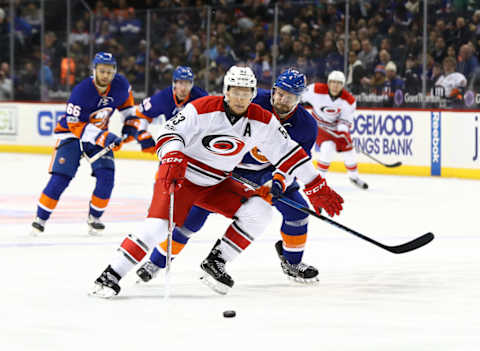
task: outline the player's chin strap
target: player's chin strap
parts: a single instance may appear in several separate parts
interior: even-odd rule
[[[81,140],[79,140],[80,145],[80,149],[82,153],[81,157],[85,158],[86,159],[88,163],[92,164],[99,159],[109,152],[118,145],[114,144],[116,143],[112,143],[101,150],[95,154],[91,157],[89,157],[83,148],[83,144]],[[128,137],[127,135],[123,135],[122,140],[122,142],[126,140]]]
[[[395,246],[388,246],[374,240],[367,236],[345,226],[329,218],[315,212],[310,209],[283,195],[277,198],[277,200],[302,212],[320,219],[334,226],[358,237],[379,247],[392,253],[399,254],[415,250],[431,242],[434,238],[434,234],[430,232],[423,235],[409,242]],[[237,174],[233,173],[231,178],[241,183],[254,190],[255,190],[260,186],[253,182]]]

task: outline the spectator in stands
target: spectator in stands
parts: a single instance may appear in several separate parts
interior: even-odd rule
[[[222,67],[225,71],[235,63],[235,60],[232,55],[230,50],[226,48],[225,43],[223,39],[219,39],[217,44],[216,46],[217,52],[217,56],[215,60],[216,64]]]
[[[377,65],[375,68],[373,78],[365,77],[360,80],[363,86],[369,90],[370,93],[378,95],[383,95],[385,91],[384,91],[386,79],[386,73],[384,65]]]
[[[458,56],[457,71],[462,73],[468,80],[475,71],[479,65],[478,58],[474,53],[474,49],[470,42],[461,46],[459,50]]]
[[[435,84],[435,96],[438,92],[436,87],[441,87],[443,91],[443,96],[449,99],[453,100],[453,102],[460,102],[463,98],[463,92],[467,84],[467,80],[463,74],[455,71],[457,62],[452,58],[448,57],[443,60],[443,73],[438,79]]]
[[[378,60],[377,65],[379,64],[384,66],[388,65],[386,64],[391,61],[391,57],[388,51],[384,49],[381,49],[378,56]]]
[[[448,57],[452,58],[456,60],[456,50],[454,45],[450,45],[449,47],[448,45],[447,52],[447,57]]]
[[[126,15],[122,16],[118,22],[118,26],[120,34],[120,39],[122,44],[127,47],[134,45],[141,39],[142,23],[139,19],[135,17],[135,10],[131,7],[127,9]]]
[[[5,101],[3,100],[8,100],[12,98],[12,90],[13,92],[12,80],[10,77],[10,71],[9,64],[6,62],[2,62],[0,66],[0,100]]]
[[[442,36],[438,36],[435,41],[433,49],[432,55],[436,63],[437,62],[442,62],[444,58],[445,58],[447,54],[447,50],[445,40]]]
[[[422,83],[420,77],[419,68],[417,62],[415,58],[412,54],[409,54],[406,59],[405,66],[404,76],[405,80],[405,91],[413,95],[418,94],[422,89]]]
[[[37,100],[40,98],[38,81],[38,72],[34,65],[34,62],[28,61],[23,65],[23,69],[20,70],[18,80],[15,84],[15,98],[19,100]]]
[[[361,61],[357,57],[356,53],[353,51],[349,51],[349,62],[347,74],[346,85],[348,89],[354,94],[360,94],[362,89],[361,84],[361,80],[365,75],[365,70]]]
[[[396,64],[392,61],[390,61],[385,65],[386,77],[385,86],[386,86],[389,93],[390,97],[393,97],[395,91],[404,89],[404,80],[397,76],[397,68]]]
[[[0,61],[7,61],[9,58],[9,25],[6,16],[6,14],[3,8],[0,8]]]
[[[326,63],[325,61],[326,68],[326,72],[327,74],[335,70],[343,72],[344,70],[344,39],[340,39],[336,41],[336,50],[329,53],[326,57]]]
[[[458,47],[459,45],[468,43],[473,37],[473,34],[470,29],[468,25],[467,25],[464,17],[459,17],[456,19],[455,28],[453,32],[453,36],[452,34],[448,35],[453,39],[453,43]]]
[[[31,25],[32,29],[32,34],[40,33],[41,23],[42,22],[41,13],[37,2],[33,2],[28,3],[22,10],[22,13],[23,17],[27,23]]]
[[[76,43],[77,42],[82,45],[87,46],[89,42],[89,33],[87,29],[86,30],[86,25],[84,21],[80,19],[80,20],[76,21],[75,26],[75,27],[70,34],[69,38],[70,42],[70,44]]]
[[[358,54],[358,57],[367,71],[371,71],[373,69],[373,65],[374,65],[377,58],[378,51],[376,47],[373,47],[369,39],[364,39],[361,43],[362,47],[362,51]]]

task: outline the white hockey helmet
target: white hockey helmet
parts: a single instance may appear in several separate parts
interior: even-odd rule
[[[328,76],[327,82],[331,81],[337,81],[342,83],[343,86],[345,83],[345,76],[343,72],[334,70]]]
[[[243,87],[252,88],[253,92],[251,100],[253,100],[257,93],[257,81],[255,75],[250,67],[231,66],[224,76],[223,93],[225,96],[229,87]]]

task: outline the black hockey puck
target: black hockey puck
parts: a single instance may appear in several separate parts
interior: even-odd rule
[[[226,318],[232,318],[236,316],[236,312],[232,310],[228,310],[223,312],[223,316]]]

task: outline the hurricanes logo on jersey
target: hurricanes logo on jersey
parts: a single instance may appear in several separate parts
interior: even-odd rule
[[[211,152],[217,155],[226,156],[230,156],[238,154],[244,148],[245,144],[242,140],[236,137],[227,135],[210,135],[202,138],[202,143],[205,148]]]
[[[341,112],[341,108],[328,106],[324,106],[319,109],[327,116],[332,117],[337,117],[339,116]]]

